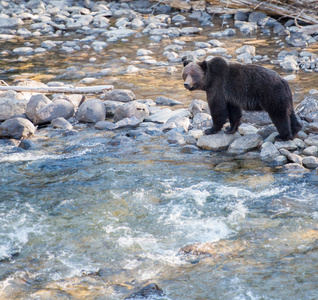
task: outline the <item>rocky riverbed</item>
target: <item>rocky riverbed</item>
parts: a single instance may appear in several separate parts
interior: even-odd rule
[[[48,254],[32,259],[46,272],[38,278],[35,270],[11,277],[15,264],[14,258],[23,254],[27,244],[18,234],[0,249],[0,263],[8,263],[1,284],[0,297],[20,297],[28,288],[20,282],[30,282],[36,287],[26,291],[31,298],[70,296],[86,299],[108,295],[114,299],[146,297],[152,294],[159,299],[166,299],[161,288],[154,284],[130,294],[132,287],[145,285],[153,279],[145,273],[135,282],[137,274],[131,271],[145,265],[144,272],[149,266],[156,270],[154,277],[159,278],[163,271],[138,252],[147,252],[147,245],[136,249],[129,239],[131,230],[125,222],[129,215],[121,201],[127,196],[118,186],[130,187],[133,197],[128,203],[141,214],[133,217],[132,224],[148,215],[157,215],[157,208],[151,205],[170,201],[170,193],[153,195],[139,175],[140,171],[134,171],[135,160],[146,169],[154,159],[149,153],[160,157],[159,162],[172,172],[166,164],[186,165],[179,172],[190,173],[188,180],[198,176],[199,167],[192,171],[188,161],[197,162],[204,175],[209,177],[210,170],[205,170],[205,160],[218,177],[228,176],[234,181],[253,186],[255,177],[245,181],[243,171],[254,167],[258,176],[274,188],[269,193],[281,195],[285,190],[281,191],[265,173],[270,172],[317,181],[318,155],[318,37],[303,23],[301,28],[291,20],[276,20],[262,13],[241,11],[231,15],[215,15],[209,5],[202,2],[191,3],[193,11],[174,10],[164,4],[145,1],[116,2],[92,1],[47,1],[33,0],[29,1],[1,1],[0,31],[1,79],[11,86],[43,88],[108,85],[110,90],[94,95],[5,91],[0,94],[0,128],[1,162],[32,160],[32,156],[39,157],[39,163],[35,162],[35,173],[27,163],[18,173],[24,176],[32,173],[39,182],[29,182],[44,193],[46,182],[40,184],[39,171],[47,169],[48,175],[63,181],[64,172],[73,179],[72,167],[65,170],[48,162],[40,163],[43,158],[61,154],[61,166],[65,157],[81,167],[83,163],[72,156],[74,152],[87,153],[91,151],[109,152],[111,158],[92,158],[92,162],[103,165],[108,160],[117,162],[119,170],[114,176],[117,180],[108,196],[120,205],[110,218],[113,228],[108,224],[102,229],[110,235],[120,232],[117,243],[123,248],[129,248],[136,256],[119,271],[111,264],[113,269],[86,261],[89,271],[74,272],[74,261],[68,261],[58,245],[55,253],[62,262],[61,276],[56,275],[44,261],[52,259]],[[230,135],[223,133],[207,136],[202,133],[213,123],[203,93],[191,93],[183,88],[181,57],[191,55],[201,60],[220,55],[232,61],[258,64],[274,69],[289,81],[294,95],[297,115],[304,127],[293,141],[275,142],[276,131],[266,113],[245,113],[237,133]],[[266,228],[278,227],[275,222],[255,225],[263,228],[260,235],[244,232],[235,240],[228,239],[233,230],[246,226],[255,229],[251,221],[240,223],[246,213],[240,197],[250,199],[249,210],[258,210],[259,197],[268,199],[268,192],[235,190],[223,195],[220,190],[216,195],[202,183],[196,183],[191,188],[175,186],[160,167],[150,178],[155,182],[159,173],[162,177],[164,189],[181,198],[193,197],[196,207],[186,205],[190,212],[178,211],[173,207],[163,208],[154,223],[177,224],[172,231],[179,235],[184,220],[182,214],[195,214],[191,221],[197,224],[196,229],[188,225],[187,239],[164,251],[178,253],[177,267],[165,256],[164,261],[172,268],[161,282],[167,285],[176,280],[175,270],[181,265],[198,263],[202,257],[208,259],[205,265],[229,264],[232,257],[238,265],[246,263],[257,267],[257,258],[251,257],[250,252],[257,256],[258,244],[264,244],[262,251],[267,247],[281,247],[266,233]],[[274,253],[273,257],[287,261],[289,255],[299,256],[302,247],[310,252],[317,238],[316,230],[307,224],[293,235],[279,231],[278,236],[292,244],[281,249],[285,255]],[[207,211],[220,210],[223,214],[232,206],[236,209],[226,217],[231,229],[225,224],[216,222],[217,233],[206,234],[207,228],[198,219]],[[299,211],[293,200],[294,191],[290,195],[261,204],[277,217],[288,213],[289,206]],[[73,197],[83,200],[79,194],[61,202],[49,213],[57,217],[65,209],[67,213],[61,224],[76,210]],[[204,209],[208,193],[225,201],[234,194],[238,203]],[[72,185],[84,178],[83,185],[95,180],[83,166]],[[174,282],[167,293],[177,299],[186,299],[188,291],[184,296]],[[35,232],[32,223],[45,227],[37,213],[26,231]],[[145,211],[134,202],[137,197],[151,202]],[[104,224],[103,216],[85,222],[86,226]],[[125,166],[120,168],[126,156],[131,160],[129,166],[136,174],[128,174]],[[88,232],[79,245],[90,248],[90,239]],[[197,240],[192,233],[200,229],[205,234]],[[233,288],[224,299],[233,299],[237,289]],[[10,289],[10,279],[18,289],[15,295]],[[135,181],[141,188],[136,192],[130,184]],[[141,147],[143,152],[140,159],[133,156]],[[122,173],[129,178],[124,184],[120,182]],[[196,297],[206,298],[205,293],[194,292]],[[92,209],[98,211],[103,203],[98,202]],[[107,166],[107,172],[112,172],[117,166]],[[101,252],[106,245],[94,244]],[[27,212],[33,216],[34,209],[26,207]],[[24,223],[18,216],[18,229]],[[82,193],[93,193],[88,186]],[[10,199],[11,189],[3,193]],[[83,238],[80,232],[72,241]],[[48,184],[55,188],[55,179]],[[49,204],[45,204],[45,211],[50,211]],[[99,170],[97,175],[107,181]],[[307,291],[301,291],[299,298],[303,297]],[[306,210],[305,219],[312,213]],[[57,141],[59,137],[66,148]],[[239,178],[229,176],[234,172]],[[86,206],[81,212],[86,216]],[[98,241],[105,237],[98,234]],[[314,223],[317,214],[310,219]],[[10,217],[4,228],[12,221]],[[79,221],[76,225],[83,230]],[[103,190],[104,181],[99,188]]]

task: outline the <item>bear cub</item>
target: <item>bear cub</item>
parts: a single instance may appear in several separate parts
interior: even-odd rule
[[[235,133],[239,125],[242,114],[242,109],[249,111],[266,111],[276,127],[279,134],[275,139],[281,141],[290,140],[294,138],[302,127],[298,121],[294,112],[292,95],[288,82],[275,72],[266,68],[254,65],[245,65],[238,63],[229,62],[219,56],[208,61],[196,62],[191,61],[184,57],[182,60],[184,68],[182,74],[184,82],[184,87],[191,91],[194,90],[202,90],[206,92],[207,100],[213,120],[213,124],[212,128],[205,130],[205,134],[214,134],[221,130],[228,118],[230,125],[226,130],[227,133]]]

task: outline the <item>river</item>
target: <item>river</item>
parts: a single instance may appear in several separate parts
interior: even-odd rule
[[[123,299],[136,289],[155,281],[167,295],[155,299],[185,300],[200,299],[317,299],[318,239],[318,189],[314,172],[300,176],[291,176],[267,165],[256,158],[234,159],[226,154],[206,151],[191,151],[186,147],[170,145],[163,136],[128,138],[123,130],[115,133],[96,130],[93,126],[76,124],[72,134],[48,127],[39,129],[31,139],[39,146],[30,151],[19,149],[6,140],[0,141],[0,299]],[[140,99],[154,98],[162,95],[183,101],[186,108],[196,96],[205,99],[202,93],[190,93],[183,88],[180,72],[168,75],[165,67],[144,66],[140,75],[125,75],[122,71],[127,65],[120,58],[124,56],[133,62],[138,48],[151,49],[158,61],[164,58],[162,54],[166,41],[157,44],[146,38],[132,39],[128,42],[112,44],[102,53],[79,51],[76,55],[52,52],[20,58],[9,56],[2,60],[2,79],[10,82],[15,76],[34,79],[45,82],[56,80],[69,67],[75,67],[88,73],[107,67],[115,69],[115,75],[97,79],[96,84],[113,84],[117,88],[130,88]],[[258,43],[258,55],[277,56],[277,36],[256,36],[248,37],[239,34],[234,37],[223,39],[231,53],[246,41]],[[291,84],[296,103],[303,99],[310,89],[317,88],[317,75],[300,72]],[[183,246],[198,242],[221,242],[218,254],[201,257],[180,255],[179,251]],[[223,22],[219,21],[213,29],[207,28],[197,37],[185,37],[186,41],[199,40],[206,41],[208,32],[220,30]],[[2,50],[19,46],[17,41],[1,43]],[[89,64],[88,58],[94,56],[98,60]],[[289,74],[276,67],[282,76]],[[228,162],[231,167],[216,167]],[[76,83],[78,79],[67,80]]]

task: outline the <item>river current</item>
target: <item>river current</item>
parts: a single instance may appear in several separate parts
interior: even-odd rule
[[[313,172],[300,176],[291,176],[267,165],[252,155],[234,159],[224,153],[214,153],[168,144],[164,136],[131,139],[125,136],[125,131],[113,133],[97,130],[92,126],[77,124],[73,128],[78,132],[71,134],[50,127],[38,129],[32,139],[39,146],[32,150],[21,150],[3,139],[0,144],[0,299],[123,299],[136,289],[154,281],[164,290],[166,296],[155,298],[176,300],[195,299],[318,299],[318,243],[318,189],[316,176]],[[145,67],[142,74],[132,76],[122,74],[122,55],[134,61],[137,48],[150,48],[158,60],[162,59],[164,43],[157,44],[147,39],[130,39],[127,48],[123,48],[124,43],[111,44],[105,53],[87,53],[83,51],[73,54],[50,53],[21,58],[6,57],[2,79],[11,80],[13,74],[46,82],[52,80],[70,66],[75,66],[89,73],[106,66],[119,69],[116,76],[100,78],[97,83],[114,84],[115,88],[131,88],[140,99],[153,98],[162,95],[184,101],[186,108],[197,95],[203,99],[205,94],[191,94],[183,88],[180,73],[169,75],[161,68]],[[258,52],[275,55],[278,37],[240,36],[224,39],[232,52],[244,42],[265,39]],[[184,246],[200,242],[219,242],[219,252],[202,257],[180,255],[179,250]],[[317,88],[316,75],[300,72],[296,81],[290,83],[297,102],[303,99],[309,89]],[[187,37],[187,41],[198,40],[206,41],[209,29],[205,29],[199,37]],[[87,62],[90,55],[97,58],[95,65]],[[7,43],[6,47],[16,47],[18,42]],[[231,167],[216,167],[229,162]],[[220,21],[213,30],[221,30]],[[52,60],[53,54],[60,59]],[[290,75],[280,70],[281,75]]]

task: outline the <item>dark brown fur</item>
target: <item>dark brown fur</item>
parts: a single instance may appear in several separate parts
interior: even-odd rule
[[[266,68],[254,65],[246,65],[228,62],[222,58],[214,58],[208,61],[198,62],[193,62],[183,59],[184,68],[182,74],[185,87],[190,90],[201,90],[206,91],[208,104],[210,109],[213,121],[213,125],[211,129],[206,130],[204,134],[214,134],[221,130],[228,118],[230,122],[230,126],[225,132],[232,133],[236,132],[239,125],[242,114],[241,110],[254,111],[266,111],[270,117],[277,129],[279,134],[276,138],[278,140],[286,140],[293,139],[297,134],[301,127],[294,112],[292,94],[289,86],[287,82],[275,72]]]

